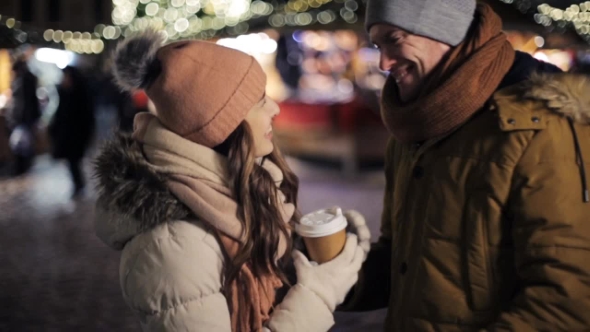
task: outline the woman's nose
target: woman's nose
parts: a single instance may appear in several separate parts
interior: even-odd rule
[[[271,107],[271,118],[273,118],[273,119],[280,114],[280,108],[278,104],[276,102],[272,101],[273,105],[273,107]]]

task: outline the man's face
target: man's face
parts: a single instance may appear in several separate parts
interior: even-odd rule
[[[369,33],[371,41],[376,47],[380,49],[380,69],[384,71],[389,71],[391,76],[394,78],[397,84],[400,98],[402,102],[409,102],[415,99],[418,95],[426,77],[430,74],[450,49],[449,45],[422,36],[410,34],[404,30],[388,24],[376,24],[371,27]]]

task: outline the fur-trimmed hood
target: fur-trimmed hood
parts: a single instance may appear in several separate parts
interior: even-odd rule
[[[526,85],[524,97],[540,101],[545,103],[548,109],[567,117],[581,124],[590,125],[590,79],[588,76],[568,73],[548,74],[533,74]]]
[[[590,86],[590,78],[585,75],[566,73],[554,65],[536,59],[527,53],[516,51],[514,63],[498,87],[497,94],[505,92],[509,95],[515,96],[517,100],[530,99],[537,100],[546,103],[547,108],[561,115],[568,116],[579,123],[586,124],[590,122]]]
[[[549,118],[566,118],[573,137],[572,145],[575,149],[576,159],[580,161],[586,160],[588,141],[585,133],[586,129],[579,126],[590,126],[590,82],[590,78],[584,75],[565,73],[537,73],[532,74],[528,79],[499,91],[495,94],[492,101],[499,114],[499,124],[503,131],[508,131],[526,129],[540,130],[546,127]],[[578,162],[580,170],[580,178],[583,188],[582,198],[584,202],[590,202],[590,195],[584,163]]]
[[[585,135],[580,136],[574,122],[586,126],[590,125],[590,79],[586,75],[562,73],[557,74],[538,74],[532,75],[531,79],[527,82],[524,97],[542,102],[550,110],[568,119],[574,140],[573,144],[576,152],[576,157],[579,162],[581,184],[583,189],[582,200],[586,203],[590,203],[590,192],[585,167],[584,148],[588,143]]]
[[[118,134],[115,138],[105,144],[95,162],[98,194],[96,209],[95,229],[98,236],[108,245],[119,250],[131,239],[136,235],[144,231],[171,220],[187,219],[192,215],[191,211],[173,195],[165,185],[166,175],[158,173],[147,163],[140,149],[129,135]]]

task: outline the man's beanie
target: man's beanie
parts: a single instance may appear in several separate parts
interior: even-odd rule
[[[476,6],[476,0],[369,0],[366,9],[366,21],[365,25],[368,32],[374,24],[381,23],[386,23],[403,29],[413,34],[424,36],[450,45],[455,46],[462,42],[468,31],[473,19]]]
[[[239,51],[205,41],[181,41],[162,46],[164,40],[159,32],[147,31],[133,37],[128,38],[117,46],[114,57],[114,73],[117,84],[125,90],[145,89],[146,93],[155,105],[157,118],[170,130],[187,139],[208,147],[214,147],[223,142],[238,126],[245,118],[249,110],[263,98],[266,85],[266,75],[257,61],[251,56]]]

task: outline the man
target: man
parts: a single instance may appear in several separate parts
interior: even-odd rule
[[[486,5],[476,5],[475,0],[368,0],[366,25],[371,41],[381,50],[380,68],[390,73],[383,91],[382,117],[392,136],[386,155],[386,187],[380,239],[372,248],[356,287],[342,308],[346,310],[370,310],[388,307],[385,331],[590,331],[590,208],[586,175],[590,170],[590,79],[560,72],[555,67],[537,61],[526,54],[515,52],[502,32],[501,19]]]

